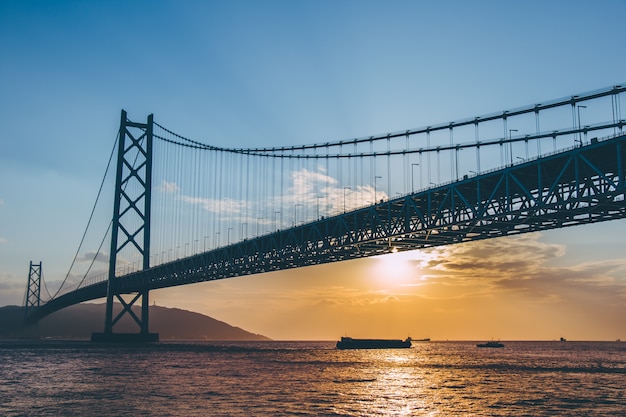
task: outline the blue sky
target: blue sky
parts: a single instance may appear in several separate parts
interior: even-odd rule
[[[240,147],[325,142],[413,128],[498,111],[626,82],[626,57],[624,52],[626,1],[445,1],[437,2],[415,1],[24,1],[0,1],[0,305],[21,303],[30,260],[43,261],[46,279],[60,280],[69,267],[91,209],[118,127],[120,109],[125,108],[133,120],[143,120],[151,112],[159,123],[181,134],[215,145]],[[626,223],[618,221],[574,230],[548,232],[534,238],[538,245],[557,245],[564,252],[549,261],[550,267],[580,267],[581,262],[620,261]],[[268,312],[264,322],[255,309],[246,316],[208,300],[216,286],[202,285],[210,294],[194,300],[184,288],[158,293],[157,299],[167,305],[190,308],[276,338],[304,337],[286,323],[272,328],[271,304],[257,307]],[[253,290],[259,290],[248,279],[218,284],[255,306]],[[275,300],[297,291],[279,281],[284,274],[258,280],[278,281],[272,289]],[[601,336],[626,338],[624,325],[615,324]],[[624,292],[624,270],[606,272]],[[309,271],[295,273],[305,283]],[[329,337],[321,331],[308,337]]]

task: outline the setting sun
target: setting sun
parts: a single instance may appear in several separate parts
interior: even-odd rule
[[[371,274],[373,279],[377,285],[382,285],[390,289],[405,286],[413,286],[418,285],[421,278],[419,264],[419,251],[408,251],[406,252],[397,252],[384,255],[375,258],[375,263],[371,270]]]

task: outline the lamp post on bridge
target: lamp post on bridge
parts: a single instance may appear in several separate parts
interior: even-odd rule
[[[587,106],[583,105],[579,105],[577,106],[578,122],[578,128],[579,132],[578,133],[580,146],[582,146],[582,133],[580,132],[581,128],[581,124],[580,109],[583,108],[587,108]]]
[[[518,129],[509,129],[509,139],[510,157],[510,164],[512,167],[513,163],[513,156],[512,151],[513,153],[512,144],[512,132],[518,132]]]
[[[320,199],[324,197],[318,196],[316,197],[317,201],[317,220],[321,219],[320,218],[320,213],[319,209]]]
[[[417,166],[419,166],[419,163],[412,163],[411,166],[411,178],[412,192],[415,192],[414,185],[414,168]],[[421,177],[420,178],[421,180]]]
[[[458,181],[459,177],[459,152],[463,150],[459,145],[456,145],[455,152],[455,162],[456,178]]]
[[[281,213],[281,211],[275,211],[274,214],[274,223],[275,225],[274,230],[276,231],[278,230],[277,215]]]
[[[374,205],[377,204],[377,179],[382,179],[382,176],[375,176],[374,183]]]
[[[227,231],[227,245],[230,245],[230,231],[234,229],[231,227],[229,227]]]
[[[243,222],[241,225],[241,240],[245,240],[248,238],[247,233],[247,228],[248,224],[247,222]],[[245,227],[245,233],[244,230],[244,225]]]
[[[302,207],[302,204],[294,204],[294,219],[293,226],[295,227],[297,224],[297,208],[298,206]]]

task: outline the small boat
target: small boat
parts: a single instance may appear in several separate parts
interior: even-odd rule
[[[486,348],[500,348],[504,347],[504,344],[500,342],[494,341],[489,341],[489,342],[478,344],[477,343],[477,347],[481,347],[481,348],[485,347]]]
[[[356,339],[349,337],[342,337],[340,341],[337,342],[336,347],[338,349],[381,349],[404,348],[411,348],[411,338],[409,337],[403,341],[399,339]]]

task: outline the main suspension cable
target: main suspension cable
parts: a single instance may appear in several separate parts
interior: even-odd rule
[[[111,163],[118,141],[119,141],[120,133],[118,132],[117,136],[112,149],[106,168],[104,175],[101,182],[97,196],[95,201],[87,224],[80,242],[76,252],[66,275],[61,285],[56,292],[50,299],[54,299],[60,292],[67,281],[74,265],[77,259],[85,239],[90,226],[100,197],[102,192],[103,188]],[[99,250],[95,253],[94,259],[98,256]]]

